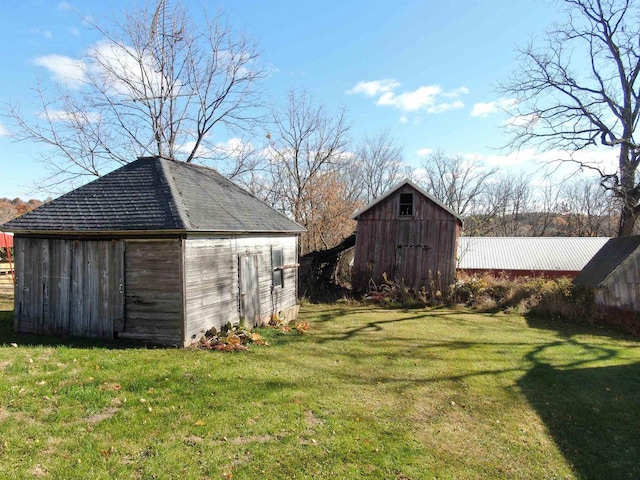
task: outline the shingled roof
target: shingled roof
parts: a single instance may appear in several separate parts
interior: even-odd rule
[[[600,249],[573,280],[575,284],[594,288],[600,286],[607,278],[615,270],[640,247],[640,236],[632,236],[630,237],[612,238]]]
[[[305,229],[210,168],[157,157],[144,157],[130,163],[3,225],[1,229],[18,233],[36,233],[40,232],[59,233],[74,232],[83,233],[171,231],[175,232],[266,233],[300,233]]]

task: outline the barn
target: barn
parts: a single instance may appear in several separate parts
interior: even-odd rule
[[[608,237],[463,237],[458,240],[458,272],[470,275],[488,275],[514,278],[526,276],[552,278],[567,277],[574,278],[609,239]]]
[[[630,236],[632,237],[612,238],[606,243],[585,266],[581,272],[574,278],[574,284],[594,289],[594,301],[596,306],[595,321],[620,327],[636,335],[640,335],[640,236]]]
[[[14,232],[15,274],[15,331],[38,334],[111,339],[118,337],[185,346],[196,341],[210,328],[241,321],[250,326],[258,325],[277,315],[292,319],[297,315],[297,290],[298,236],[304,229],[210,168],[156,157],[145,156],[3,225],[1,229]]]
[[[423,288],[430,292],[445,291],[454,281],[456,247],[463,221],[456,213],[408,179],[403,181],[352,215],[357,223],[352,279],[354,290],[362,292],[367,289],[371,281],[378,284],[386,278],[400,282],[409,287],[418,289]]]

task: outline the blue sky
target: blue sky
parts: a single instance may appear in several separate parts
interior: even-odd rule
[[[230,0],[217,3],[207,2],[213,10],[219,5],[236,29],[242,29],[260,44],[263,62],[272,72],[263,84],[267,103],[282,103],[287,90],[304,88],[333,111],[344,106],[353,125],[351,136],[355,139],[387,129],[404,145],[405,161],[417,168],[425,153],[440,149],[450,154],[465,154],[501,168],[519,168],[534,161],[535,153],[525,151],[517,155],[498,149],[504,142],[503,126],[507,118],[498,108],[509,104],[509,99],[501,98],[494,87],[516,67],[516,46],[521,45],[562,17],[555,2],[542,0],[370,1],[327,1],[323,2]],[[98,38],[93,31],[86,28],[77,14],[98,18],[114,16],[130,7],[131,1],[46,0],[0,1],[3,7],[0,19],[0,54],[4,71],[0,78],[0,102],[19,102],[25,112],[33,108],[34,92],[29,88],[39,81],[44,85],[52,84],[56,67],[49,62],[56,55],[78,59]],[[31,144],[13,142],[7,134],[7,121],[0,119],[0,197],[45,198],[48,194],[32,190],[32,182],[44,175],[43,166],[36,161],[38,149]],[[193,0],[193,5],[197,12],[201,2]]]

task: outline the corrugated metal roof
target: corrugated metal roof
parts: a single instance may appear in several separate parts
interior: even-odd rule
[[[106,175],[3,225],[3,229],[15,232],[89,232],[152,231],[221,232],[245,232],[266,233],[277,232],[298,233],[304,231],[302,227],[210,168],[156,157],[149,157],[136,160]]]
[[[556,271],[580,271],[610,238],[607,237],[460,237],[458,243],[458,268],[470,270],[493,270]]]
[[[619,267],[634,252],[640,248],[640,236],[631,236],[633,237],[612,238],[597,252],[578,275],[574,279],[574,284],[590,287],[597,287],[603,283],[609,275]]]

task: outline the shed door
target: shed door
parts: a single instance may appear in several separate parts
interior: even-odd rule
[[[260,320],[260,303],[258,273],[258,260],[257,255],[247,254],[239,255],[239,272],[240,314],[241,320],[245,325],[252,326],[258,325]]]
[[[113,332],[117,329],[117,325],[122,321],[124,305],[123,298],[123,278],[124,270],[123,266],[124,250],[122,241],[81,241],[73,242],[71,259],[69,324],[68,328],[70,336],[109,338],[113,338]],[[61,280],[66,281],[64,271],[60,271]],[[52,282],[52,288],[56,287]]]

